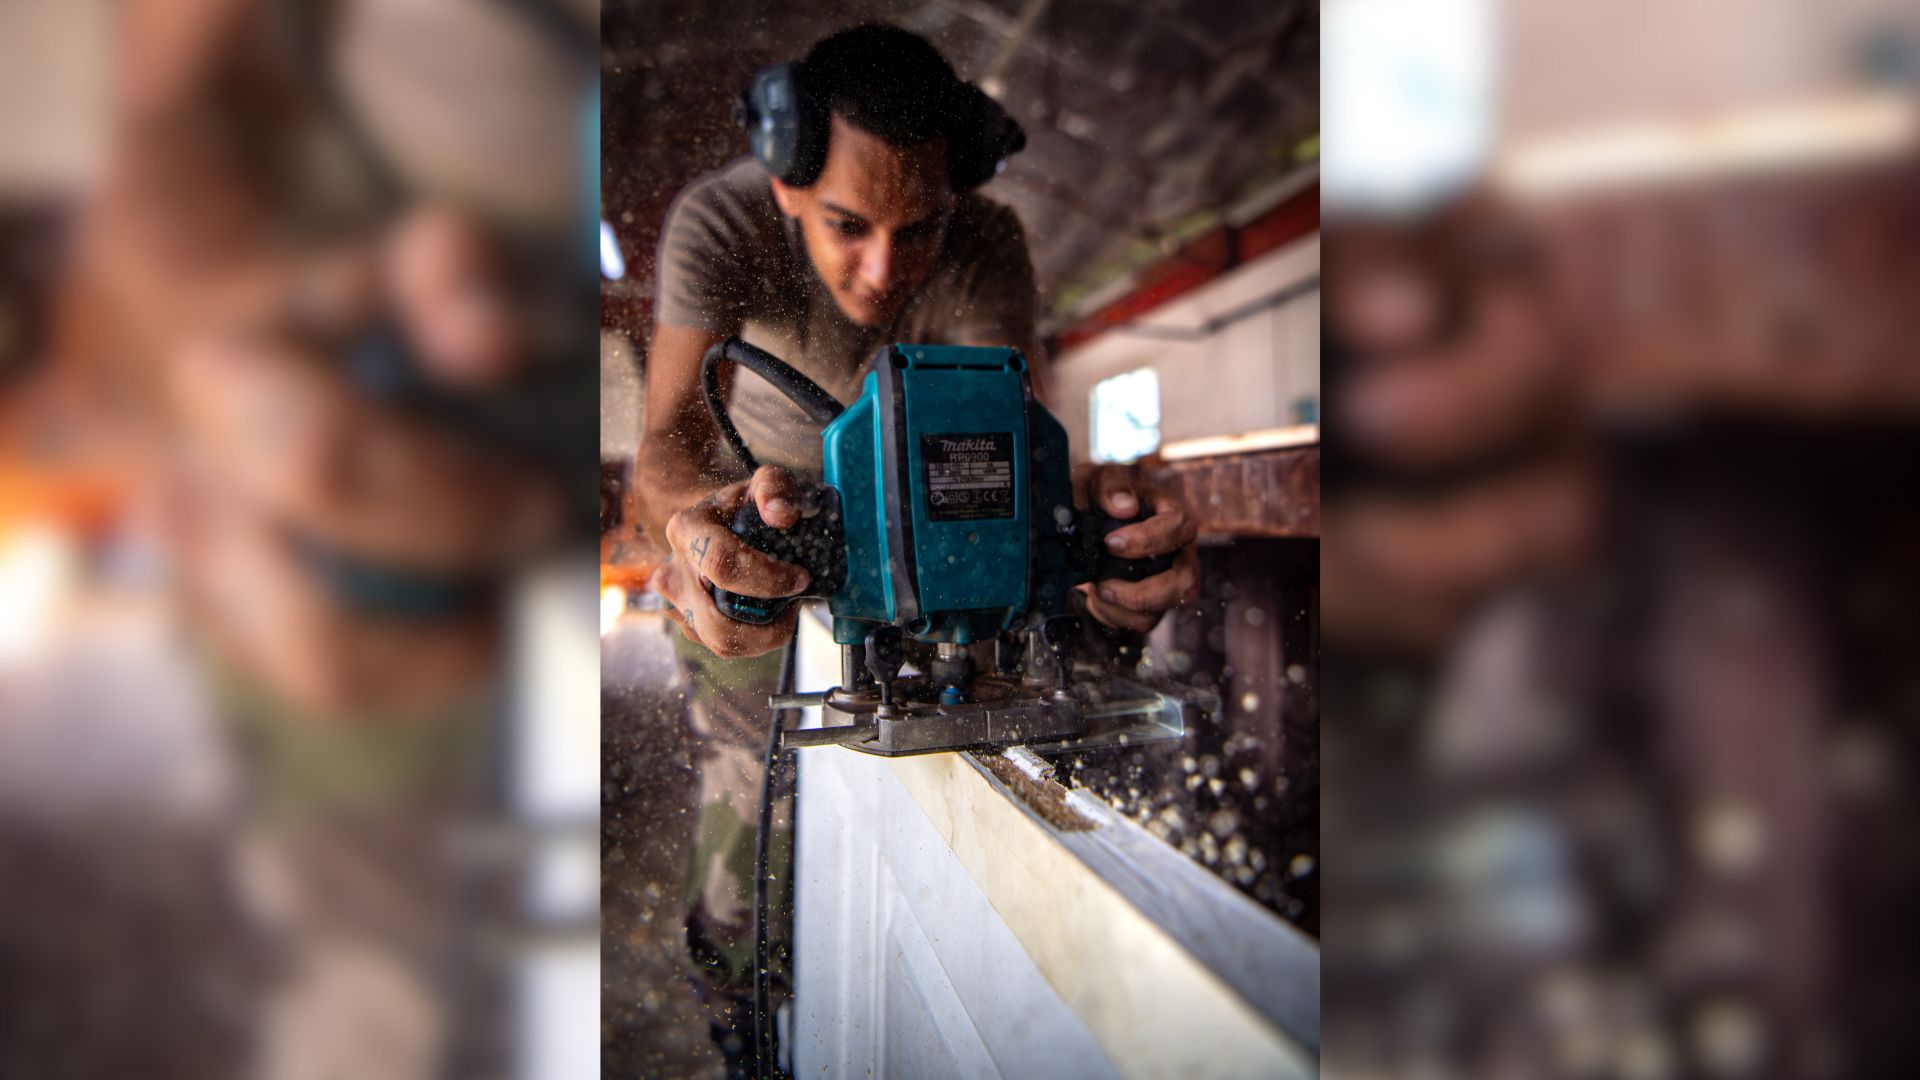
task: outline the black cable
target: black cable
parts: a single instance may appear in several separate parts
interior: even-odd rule
[[[738,460],[751,472],[758,468],[758,463],[732,422],[719,386],[719,366],[723,359],[758,374],[796,404],[810,419],[823,426],[833,421],[845,410],[843,405],[811,380],[783,360],[736,337],[730,337],[710,347],[703,358],[701,375],[708,410]]]
[[[774,713],[765,754],[755,851],[754,915],[754,1010],[755,1070],[758,1077],[779,1076],[779,1071],[774,1064],[774,1034],[770,1000],[770,940],[768,912],[768,879],[770,871],[770,837],[777,776],[782,762],[781,735],[788,710],[782,709]],[[783,651],[777,691],[783,695],[791,692],[794,673],[795,643],[790,638]]]
[[[731,336],[711,347],[703,357],[701,376],[708,411],[738,460],[751,472],[759,465],[731,420],[719,386],[720,363],[727,360],[756,373],[794,402],[812,421],[826,426],[844,412],[844,405],[780,358]],[[774,713],[765,754],[754,865],[754,1058],[756,1075],[763,1077],[779,1075],[774,1062],[774,1035],[770,999],[770,957],[768,905],[769,848],[776,780],[782,760],[779,738],[788,710],[779,710]],[[790,638],[783,652],[778,692],[789,693],[793,677],[795,643]]]

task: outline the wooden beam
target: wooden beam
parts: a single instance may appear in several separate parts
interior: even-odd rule
[[[1318,539],[1320,531],[1320,453],[1318,445],[1161,464],[1146,470],[1150,481],[1179,492],[1200,518],[1202,535]]]

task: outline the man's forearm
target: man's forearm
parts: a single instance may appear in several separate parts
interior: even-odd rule
[[[721,474],[711,467],[711,454],[688,454],[679,441],[669,435],[644,437],[636,459],[636,492],[640,521],[649,535],[664,545],[667,524],[675,514],[739,478]]]
[[[678,512],[706,497],[709,493],[739,478],[715,466],[715,455],[722,435],[708,414],[702,375],[704,354],[725,336],[721,333],[657,323],[648,351],[644,405],[641,421],[642,437],[636,456],[635,493],[640,523],[657,542],[664,544],[666,524]],[[727,371],[720,372],[723,395],[731,386]]]
[[[690,475],[681,462],[671,460],[675,455],[650,453],[644,442],[636,459],[635,489],[640,520],[645,533],[664,545],[666,524],[676,512],[703,497],[697,473]]]

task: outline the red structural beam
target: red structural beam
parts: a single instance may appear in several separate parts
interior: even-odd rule
[[[1317,181],[1240,227],[1220,225],[1196,237],[1175,254],[1147,268],[1127,294],[1080,319],[1060,333],[1054,352],[1058,353],[1086,341],[1115,326],[1127,323],[1247,262],[1317,231],[1320,224],[1320,191]]]

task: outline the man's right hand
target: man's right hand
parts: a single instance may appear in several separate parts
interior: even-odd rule
[[[793,606],[771,623],[756,626],[723,616],[711,597],[714,584],[741,595],[770,598],[800,595],[811,581],[807,570],[778,560],[746,544],[728,528],[737,510],[751,498],[765,523],[779,529],[793,528],[801,518],[800,500],[791,475],[777,466],[762,466],[748,479],[720,488],[704,499],[672,515],[665,532],[672,553],[650,581],[653,589],[669,603],[668,613],[689,637],[724,658],[759,656],[782,646],[794,634],[798,608]]]

